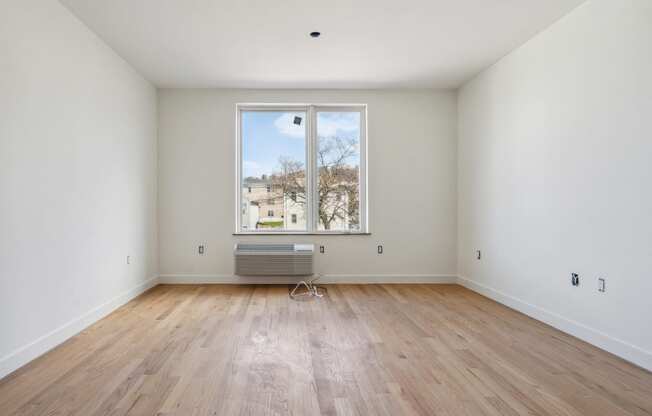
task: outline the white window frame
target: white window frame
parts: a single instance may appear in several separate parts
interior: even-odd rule
[[[236,109],[235,202],[235,234],[258,235],[317,234],[335,234],[358,235],[369,234],[368,209],[368,169],[367,146],[368,141],[367,132],[367,104],[265,104],[237,103]],[[243,177],[242,154],[242,115],[244,111],[306,112],[306,192],[310,198],[306,207],[306,231],[288,230],[279,231],[263,230],[242,230],[242,181]],[[360,112],[360,173],[359,177],[360,185],[360,230],[355,231],[337,230],[319,230],[319,220],[316,214],[318,207],[318,187],[316,150],[317,146],[317,131],[316,120],[318,111],[343,112]]]

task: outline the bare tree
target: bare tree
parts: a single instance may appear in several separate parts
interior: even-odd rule
[[[350,226],[356,226],[359,222],[359,170],[357,166],[352,166],[351,162],[358,154],[357,140],[337,137],[320,137],[317,152],[318,174],[318,192],[319,196],[318,217],[325,230],[331,229],[332,223],[337,220],[343,221],[348,219]],[[279,171],[274,174],[272,178],[285,197],[300,205],[306,205],[305,172],[303,164],[282,156],[279,160]]]
[[[282,195],[292,199],[293,202],[304,206],[306,202],[305,179],[305,170],[303,164],[300,162],[292,160],[287,157],[281,156],[279,159],[279,170],[272,175],[272,182],[275,188],[280,190]]]
[[[349,219],[352,223],[357,223],[358,197],[358,169],[348,164],[350,160],[357,155],[357,140],[343,138],[336,136],[326,138],[320,137],[317,155],[319,171],[319,205],[318,216],[325,230],[329,230],[333,221]]]

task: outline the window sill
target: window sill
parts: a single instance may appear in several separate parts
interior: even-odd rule
[[[339,232],[336,231],[332,232],[236,232],[232,234],[235,236],[294,236],[298,235],[315,236],[330,236],[334,235],[339,236],[368,236],[372,234],[369,232]]]

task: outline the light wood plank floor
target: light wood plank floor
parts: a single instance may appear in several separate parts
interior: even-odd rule
[[[328,285],[328,296],[319,301],[299,302],[289,300],[287,286],[183,286],[161,285],[149,291],[54,350],[0,381],[0,415],[322,415],[583,415],[587,416],[652,415],[652,374],[563,333],[456,285]]]

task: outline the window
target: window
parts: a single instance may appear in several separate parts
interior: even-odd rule
[[[267,105],[237,105],[237,166],[237,232],[314,233],[367,233],[366,176],[366,105]],[[282,221],[289,216],[290,222]],[[273,217],[275,211],[280,218]]]

